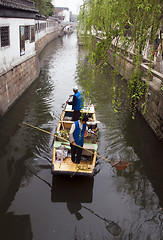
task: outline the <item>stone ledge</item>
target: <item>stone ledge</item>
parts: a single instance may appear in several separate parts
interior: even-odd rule
[[[33,53],[28,56],[26,56],[28,57],[23,60],[24,61],[20,60],[16,62],[12,65],[9,65],[11,66],[7,69],[3,69],[1,72],[2,67],[0,70],[0,78],[2,76],[13,69],[19,65],[23,64],[24,63],[29,60],[29,59],[34,57],[35,55],[36,57],[36,50],[35,53]]]

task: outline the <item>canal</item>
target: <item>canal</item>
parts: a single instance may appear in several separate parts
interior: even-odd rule
[[[163,144],[159,141],[138,113],[133,121],[128,110],[122,105],[117,114],[112,108],[109,85],[109,73],[104,72],[94,77],[94,86],[89,97],[95,105],[99,127],[99,146],[98,153],[108,159],[129,161],[130,165],[124,170],[118,170],[102,159],[97,158],[96,170],[93,178],[71,177],[52,177],[51,172],[51,167],[53,136],[41,132],[22,124],[26,122],[50,132],[54,134],[62,109],[62,105],[68,98],[74,85],[78,85],[83,92],[88,91],[85,87],[91,75],[86,70],[81,75],[80,67],[83,50],[78,48],[76,32],[71,35],[56,39],[47,46],[40,55],[41,72],[38,78],[0,122],[0,238],[4,240],[14,239],[19,240],[76,240],[97,240],[108,239],[155,240],[163,239],[163,176],[162,172],[163,166]],[[83,59],[83,64],[87,63]]]

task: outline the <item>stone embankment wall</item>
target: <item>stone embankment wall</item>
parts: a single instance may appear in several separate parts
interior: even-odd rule
[[[35,55],[27,59],[23,62],[15,66],[10,70],[0,76],[0,91],[1,89],[0,100],[1,104],[0,109],[0,115],[2,116],[8,109],[21,95],[36,78],[38,75],[39,70],[37,56]]]
[[[38,40],[35,45],[36,52],[37,54],[41,53],[41,52],[46,45],[53,40],[58,37],[59,37],[61,33],[60,34],[61,30],[58,29],[51,33],[49,33],[43,37]]]
[[[161,87],[163,83],[163,74],[153,69],[151,71],[151,75],[149,83],[148,100],[147,98],[146,110],[145,114],[143,114],[143,110],[141,106],[142,106],[143,101],[139,101],[138,105],[138,109],[142,114],[146,121],[161,141],[162,139],[163,141],[163,92],[161,89]],[[116,60],[114,57],[113,50],[108,51],[109,59],[109,64],[114,68],[116,63],[116,69],[118,65],[118,68],[119,74],[125,78],[127,81],[130,77],[130,76],[133,65],[132,57],[130,56],[125,57],[119,54],[116,58]],[[148,62],[144,62],[141,66],[142,67],[142,71],[146,76],[149,69],[148,66]],[[148,81],[145,78],[141,80]]]

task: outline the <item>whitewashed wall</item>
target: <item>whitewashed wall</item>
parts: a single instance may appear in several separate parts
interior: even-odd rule
[[[5,47],[1,47],[0,45],[0,74],[4,73],[4,72],[8,71],[15,66],[29,58],[33,55],[35,55],[35,42],[30,43],[29,39],[25,41],[25,54],[21,56],[20,55],[20,45],[19,26],[35,25],[35,20],[33,19],[26,19],[6,18],[0,18],[0,27],[5,26],[9,26],[10,41],[10,45]]]
[[[46,34],[46,29],[41,31],[36,31],[35,36],[35,41],[36,41],[45,36]],[[40,23],[38,24],[45,23],[45,21],[41,21],[37,20],[36,19],[35,24],[37,24]]]
[[[56,31],[58,26],[58,22],[56,22],[48,20],[47,21],[35,20],[35,24],[47,23],[46,24],[46,29],[45,29],[41,31],[36,31],[35,36],[35,41],[37,41],[46,35],[46,34]]]

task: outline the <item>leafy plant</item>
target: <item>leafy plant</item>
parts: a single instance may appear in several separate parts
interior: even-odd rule
[[[142,75],[141,66],[143,55],[147,47],[149,52],[148,57],[151,64],[148,66],[152,65],[156,36],[163,22],[163,0],[84,0],[84,4],[81,8],[79,16],[79,35],[83,35],[84,42],[88,49],[88,61],[92,66],[92,74],[96,72],[99,68],[103,71],[107,65],[109,57],[108,53],[109,49],[112,49],[114,58],[114,65],[115,71],[118,71],[119,64],[117,60],[120,56],[128,56],[128,52],[132,52],[133,67],[132,72],[128,81],[128,98],[130,102],[131,109],[133,113],[133,118],[139,100],[143,97],[144,101],[143,107],[145,110],[146,96],[147,96],[146,92],[148,89],[148,81],[150,77],[150,70],[146,77],[147,81],[146,82],[142,81]],[[116,103],[115,89],[113,92],[113,104]],[[117,88],[115,81],[112,81],[112,89]],[[113,77],[116,75],[114,71]]]
[[[48,16],[52,16],[54,13],[54,7],[52,3],[52,0],[33,0],[35,3],[36,8],[38,8],[39,12],[45,16],[48,17]]]

